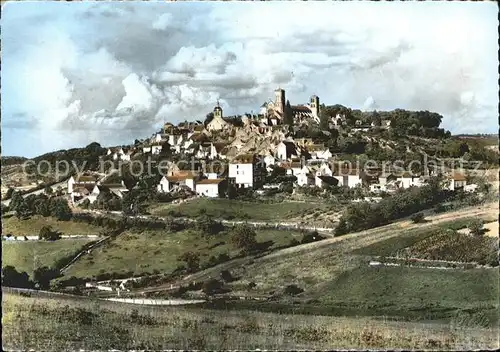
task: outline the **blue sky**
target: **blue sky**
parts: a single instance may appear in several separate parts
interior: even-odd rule
[[[2,10],[2,155],[19,155],[31,157],[53,150],[84,146],[95,140],[105,146],[130,143],[135,139],[149,136],[165,121],[176,122],[204,118],[219,98],[227,115],[256,111],[263,102],[271,98],[277,85],[284,88],[292,104],[306,103],[310,95],[317,94],[324,104],[342,104],[352,108],[388,110],[396,108],[433,110],[445,116],[443,126],[455,133],[495,133],[497,129],[498,83],[497,5],[493,3],[437,2],[376,3],[370,2],[292,2],[130,3],[9,2]]]

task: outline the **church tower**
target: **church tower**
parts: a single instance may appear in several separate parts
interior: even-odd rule
[[[214,118],[223,118],[223,112],[222,108],[221,108],[218,100],[217,99],[217,104],[213,111]]]
[[[317,119],[319,119],[320,112],[320,108],[319,97],[315,95],[312,95],[310,99],[310,108],[314,117]]]
[[[285,101],[286,103],[285,94],[285,90],[279,88],[275,90],[275,109],[280,112],[282,116],[284,115],[285,107]]]

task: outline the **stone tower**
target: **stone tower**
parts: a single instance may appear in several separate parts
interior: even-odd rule
[[[217,104],[213,111],[214,118],[223,118],[223,112],[222,108],[221,108],[218,100],[217,99]]]
[[[275,109],[280,112],[282,116],[284,115],[285,107],[285,101],[286,103],[285,96],[285,90],[279,88],[275,90]]]
[[[320,114],[320,106],[319,97],[315,95],[312,95],[310,99],[310,108],[315,118],[318,119]]]

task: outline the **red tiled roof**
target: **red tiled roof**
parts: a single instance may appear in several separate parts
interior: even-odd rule
[[[465,181],[466,179],[466,178],[463,174],[456,172],[454,173],[452,173],[449,177],[449,178],[454,180],[457,181]]]
[[[253,154],[241,154],[237,156],[232,160],[232,163],[246,164],[253,163],[255,159],[255,155]]]

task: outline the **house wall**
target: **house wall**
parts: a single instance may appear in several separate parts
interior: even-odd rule
[[[217,184],[200,184],[196,185],[196,193],[207,197],[218,197],[219,195],[219,185]]]
[[[188,186],[191,190],[195,191],[195,183],[194,179],[186,179],[185,182],[186,186]]]
[[[235,178],[235,182],[237,186],[242,187],[253,187],[254,183],[254,165],[249,163],[250,164],[229,164],[229,177]]]
[[[157,191],[162,193],[166,193],[170,191],[169,187],[169,183],[167,179],[164,177],[163,177],[157,187]]]

